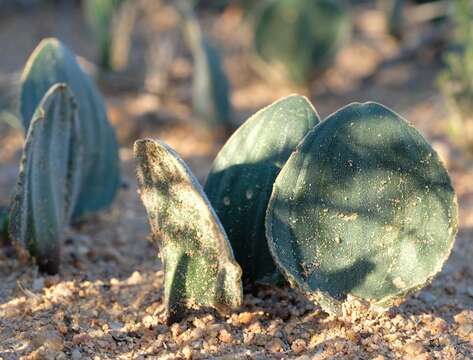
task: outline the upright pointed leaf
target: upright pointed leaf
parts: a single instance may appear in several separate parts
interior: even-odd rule
[[[67,84],[74,96],[78,105],[78,114],[81,125],[81,139],[84,143],[83,174],[79,198],[73,211],[75,218],[87,213],[94,212],[109,206],[116,195],[120,182],[118,154],[118,147],[114,131],[108,121],[105,106],[102,98],[94,83],[80,68],[73,53],[56,39],[46,39],[41,42],[30,57],[25,68],[22,79],[21,100],[21,112],[25,129],[27,130],[35,110],[47,90],[56,83],[63,83]]]
[[[4,75],[0,74],[0,122],[3,122],[15,128],[21,128],[21,123],[19,111],[19,103],[20,81],[20,74],[16,72],[12,74]]]
[[[0,208],[0,245],[4,244],[9,242],[8,229],[8,209],[6,208]]]
[[[203,33],[199,23],[189,4],[185,1],[180,1],[179,6],[180,12],[183,18],[183,23],[186,40],[191,51],[194,63],[193,82],[193,102],[194,112],[202,118],[212,124],[225,124],[231,122],[231,106],[229,96],[229,83],[223,68],[222,62],[218,51],[209,41]]]
[[[298,95],[292,95],[278,101],[258,112],[245,122],[232,136],[217,155],[205,185],[205,191],[223,224],[235,252],[236,260],[242,265],[244,282],[272,282],[278,279],[278,272],[268,249],[264,227],[266,209],[276,177],[293,150],[309,130],[319,123],[319,117],[312,105],[306,98]]]
[[[60,252],[64,229],[70,220],[73,206],[78,194],[82,159],[82,145],[79,140],[80,135],[79,122],[77,116],[77,106],[65,84],[56,84],[46,94],[36,110],[29,128],[23,150],[18,179],[10,209],[9,222],[9,231],[11,238],[27,249],[36,260],[41,270],[51,273],[55,273],[59,270],[60,258]]]
[[[298,83],[306,83],[310,81],[313,75],[324,70],[330,65],[341,46],[349,36],[350,26],[349,18],[338,0],[275,0],[264,3],[256,18],[254,41],[256,50],[263,60],[269,63],[278,63],[283,65],[283,69],[292,80]]]
[[[101,68],[105,70],[121,70],[127,65],[130,40],[136,15],[137,0],[83,0],[84,15],[87,23],[88,24],[99,51],[99,57],[98,62]]]
[[[140,140],[135,143],[135,153],[140,194],[148,214],[153,238],[159,245],[164,266],[165,278],[165,299],[169,322],[180,321],[187,309],[199,307],[211,307],[224,311],[238,307],[242,300],[241,269],[235,261],[229,242],[221,225],[198,182],[184,163],[175,152],[163,143],[150,140]]]

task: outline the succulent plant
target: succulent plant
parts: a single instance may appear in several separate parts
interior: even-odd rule
[[[165,298],[168,322],[172,323],[180,320],[188,309],[202,307],[213,307],[220,311],[225,311],[240,306],[242,299],[241,269],[234,259],[232,251],[224,230],[208,201],[200,185],[186,165],[173,150],[163,143],[151,140],[140,140],[135,143],[134,151],[137,163],[137,173],[140,195],[148,214],[153,239],[158,243],[164,267],[165,280]]]
[[[247,120],[232,136],[217,155],[205,185],[205,190],[230,239],[237,260],[242,267],[244,282],[249,283],[257,281],[270,283],[278,280],[279,275],[267,246],[264,225],[265,215],[273,184],[280,170],[296,146],[309,130],[319,123],[318,114],[308,100],[301,96],[293,95],[282,99],[261,110]]]
[[[52,273],[58,273],[60,262],[60,252],[64,229],[70,221],[73,205],[77,199],[81,177],[82,155],[82,144],[80,140],[80,126],[77,116],[77,107],[66,85],[62,84],[56,84],[47,92],[35,111],[30,124],[23,150],[18,179],[10,208],[9,221],[9,233],[11,238],[27,249],[36,260],[41,271]]]
[[[450,11],[449,12],[450,3],[454,1],[422,0],[407,1],[405,0],[378,0],[380,9],[385,13],[388,33],[399,40],[401,40],[409,30],[413,23],[438,22],[445,20]],[[408,21],[408,15],[413,15]],[[413,2],[415,4],[408,4]]]
[[[339,314],[349,295],[384,307],[426,285],[441,269],[452,248],[457,228],[457,209],[456,198],[448,175],[435,152],[421,134],[393,111],[376,103],[348,105],[327,118],[307,135],[286,163],[275,182],[266,217],[266,232],[271,252],[289,282],[317,301],[329,312]]]
[[[331,64],[337,52],[348,36],[351,27],[349,19],[345,11],[338,1],[330,0],[277,0],[268,2],[256,17],[254,41],[257,53],[266,61],[270,63],[279,63],[283,65],[288,76],[297,83],[304,83],[309,81],[314,74],[324,70]]]
[[[193,97],[193,107],[196,114],[208,122],[227,125],[231,120],[231,107],[229,97],[229,85],[228,80],[224,71],[218,50],[204,38],[202,38],[200,44],[191,46],[194,60]]]
[[[440,89],[445,97],[451,116],[449,117],[450,133],[453,141],[458,144],[471,153],[473,153],[473,65],[473,4],[468,0],[456,0],[451,2],[453,5],[453,18],[456,28],[456,49],[448,52],[445,57],[446,67],[440,74],[438,80]]]
[[[259,2],[255,2],[254,0],[192,0],[189,2],[194,3],[195,7],[201,10],[215,12],[223,12],[226,8],[230,7],[236,7],[245,12],[243,13],[248,13],[254,10],[257,6]]]
[[[386,15],[387,25],[389,34],[398,39],[400,39],[403,37],[405,28],[405,18],[404,16],[405,0],[381,0],[381,5]]]
[[[199,117],[212,124],[228,124],[231,119],[231,106],[229,98],[229,83],[223,68],[221,59],[218,51],[209,41],[203,33],[199,23],[191,7],[186,0],[178,2],[180,13],[182,17],[184,34],[194,62],[193,83],[193,105],[194,111]]]
[[[15,72],[16,73],[5,75],[0,75],[0,121],[7,124],[12,127],[17,128],[21,128],[21,124],[19,112],[19,103],[18,105],[20,86],[20,77],[19,73]]]
[[[100,68],[104,70],[119,70],[125,67],[127,63],[131,35],[136,15],[136,1],[122,0],[85,0],[83,3],[85,19],[97,44],[99,52],[99,58],[98,60]]]
[[[200,118],[211,125],[222,125],[230,128],[232,111],[229,97],[229,82],[225,73],[219,52],[216,47],[212,45],[203,32],[193,9],[194,1],[182,0],[176,0],[173,4],[180,17],[179,33],[183,33],[187,46],[191,53],[194,64],[192,99],[194,112]],[[138,9],[145,6],[142,10],[147,11],[145,3],[131,0],[85,0],[84,5],[84,14],[98,44],[101,54],[99,64],[103,70],[121,70],[126,66],[129,52],[131,36]],[[162,85],[146,84],[153,89],[160,89]],[[170,57],[169,51],[165,51],[164,58]],[[155,60],[156,56],[150,56]]]
[[[84,154],[83,158],[81,188],[78,200],[73,211],[74,218],[103,209],[111,204],[117,192],[120,182],[118,148],[114,131],[108,122],[105,105],[99,92],[92,80],[83,72],[76,61],[74,54],[65,46],[57,40],[52,38],[43,40],[34,51],[28,60],[22,78],[20,109],[25,130],[29,128],[32,117],[43,96],[51,86],[57,83],[66,83],[73,94],[78,105],[78,116],[81,123],[81,140],[84,144]]]
[[[9,209],[1,207],[3,208],[0,208],[0,245],[8,242],[9,237],[8,236],[8,210]]]

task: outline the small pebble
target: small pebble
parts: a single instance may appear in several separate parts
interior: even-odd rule
[[[406,354],[411,355],[417,355],[422,354],[425,350],[422,344],[420,343],[413,342],[406,344],[403,349]]]
[[[111,278],[110,281],[110,285],[113,286],[119,286],[120,284],[120,280],[119,280],[115,278]]]
[[[43,277],[39,277],[39,278],[34,279],[33,283],[32,288],[33,291],[37,292],[43,289],[45,285],[45,280]]]
[[[127,284],[130,285],[137,285],[141,283],[142,282],[142,278],[141,274],[137,271],[134,271],[132,275],[127,279]]]
[[[65,336],[67,334],[68,330],[68,329],[65,323],[61,321],[61,322],[56,323],[56,328],[61,334],[61,335]]]
[[[182,349],[182,353],[185,359],[189,360],[192,359],[193,355],[193,351],[191,347],[188,345],[187,345]]]
[[[455,322],[461,325],[466,324],[472,324],[473,322],[473,311],[469,310],[465,310],[455,315],[454,318]]]
[[[261,333],[263,329],[260,321],[257,321],[248,326],[248,330],[249,332],[256,333]]]
[[[465,324],[461,324],[458,328],[458,334],[464,337],[468,337],[471,335],[473,335],[473,324],[469,323]]]
[[[298,354],[306,350],[307,345],[305,340],[301,339],[297,339],[292,343],[291,348],[294,353]]]
[[[193,321],[193,325],[197,328],[204,329],[206,326],[205,322],[202,319],[196,318]]]
[[[53,351],[58,351],[62,350],[63,343],[63,339],[58,332],[45,330],[46,331],[39,331],[33,340],[34,346],[38,348],[42,346]]]
[[[178,336],[182,334],[183,331],[178,323],[174,323],[170,328],[173,338],[177,338]]]
[[[149,329],[157,326],[159,321],[158,320],[157,316],[147,315],[143,318],[142,322],[145,327]]]
[[[74,345],[78,345],[86,343],[91,340],[89,335],[85,333],[78,333],[80,334],[75,334],[72,339],[72,341]]]
[[[278,338],[275,338],[266,343],[266,346],[265,346],[268,351],[276,353],[278,352],[282,352],[284,349],[284,345],[282,341]]]
[[[76,348],[72,350],[71,355],[71,359],[74,360],[80,360],[82,357],[82,355],[80,351]]]
[[[222,329],[219,333],[218,337],[221,342],[226,343],[230,343],[233,341],[233,337],[232,334],[225,329]]]
[[[447,332],[449,328],[448,324],[444,319],[440,318],[437,318],[433,320],[430,326],[431,330],[434,334],[441,334]]]
[[[473,286],[469,286],[471,287],[468,287],[466,291],[469,296],[472,297],[473,297]]]
[[[347,330],[346,333],[346,337],[353,342],[356,343],[360,340],[360,337],[358,333],[352,330]]]
[[[243,312],[238,315],[238,322],[241,324],[245,325],[249,324],[255,320],[256,316],[256,314],[249,312]]]

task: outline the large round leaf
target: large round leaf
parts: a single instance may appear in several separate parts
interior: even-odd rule
[[[289,159],[276,180],[266,217],[266,230],[271,252],[290,282],[312,296],[329,311],[338,312],[349,294],[379,305],[389,305],[395,300],[425,285],[442,267],[452,248],[457,228],[457,208],[454,191],[448,175],[431,146],[417,131],[397,114],[377,103],[351,104],[329,117],[308,134]]]

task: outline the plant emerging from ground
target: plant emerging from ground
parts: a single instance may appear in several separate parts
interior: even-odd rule
[[[311,103],[304,97],[293,95],[277,101],[254,115],[234,133],[219,153],[205,185],[205,194],[189,169],[173,150],[160,141],[142,140],[135,143],[139,192],[147,210],[153,238],[160,246],[165,276],[165,298],[169,323],[179,321],[188,308],[211,307],[222,310],[234,309],[241,304],[242,277],[244,284],[278,282],[280,271],[291,286],[300,290],[329,313],[339,315],[353,298],[377,307],[390,307],[428,284],[441,269],[452,248],[457,230],[457,202],[449,176],[435,152],[423,136],[395,112],[377,103],[349,104],[321,122]]]
[[[453,18],[456,24],[456,45],[455,49],[449,52],[445,58],[446,66],[445,70],[439,75],[439,82],[440,88],[446,98],[451,115],[450,131],[455,141],[470,152],[473,152],[473,46],[473,4],[468,0],[454,0],[454,7]]]

